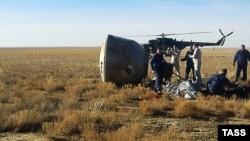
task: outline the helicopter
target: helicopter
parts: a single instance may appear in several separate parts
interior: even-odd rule
[[[177,46],[179,50],[183,49],[194,44],[196,44],[201,47],[206,46],[223,46],[225,42],[225,38],[234,33],[232,32],[226,35],[219,29],[222,36],[217,42],[204,42],[182,41],[184,40],[178,41],[172,38],[166,38],[166,36],[175,35],[192,34],[205,33],[209,32],[194,32],[190,33],[168,34],[163,33],[156,35],[145,35],[148,36],[162,36],[159,38],[153,39],[148,41],[148,43],[140,44],[134,40],[123,37],[112,35],[108,35],[102,44],[99,59],[99,66],[102,82],[111,82],[117,85],[132,84],[136,85],[142,82],[142,80],[146,78],[148,74],[148,65],[150,57],[150,53],[155,53],[157,47],[161,46],[166,53],[167,48],[172,48],[173,46]]]

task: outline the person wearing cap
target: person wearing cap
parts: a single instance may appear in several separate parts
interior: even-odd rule
[[[202,53],[200,49],[197,44],[193,44],[193,46],[192,46],[194,51],[192,55],[189,55],[190,58],[192,58],[194,65],[195,74],[196,80],[199,85],[202,85],[201,73],[200,73],[202,61]]]
[[[250,61],[250,55],[249,51],[245,48],[245,45],[241,45],[241,49],[238,50],[235,54],[233,60],[233,66],[235,66],[236,61],[237,63],[237,67],[236,71],[235,82],[237,82],[239,78],[241,72],[242,70],[243,74],[242,80],[245,81],[247,80],[247,71],[248,61]]]
[[[225,87],[229,87],[229,89],[231,89],[237,87],[238,85],[231,82],[230,81],[226,76],[227,74],[227,69],[223,68],[219,74],[216,74],[207,79],[206,84],[206,90],[207,94],[214,94],[223,96],[227,96],[229,95],[229,91],[226,90]]]
[[[163,55],[162,51],[162,47],[158,47],[155,54],[153,56],[150,62],[151,70],[152,68],[152,74],[153,72],[156,78],[155,82],[154,89],[157,93],[161,93],[161,86],[163,78],[163,71],[164,65],[166,62]]]

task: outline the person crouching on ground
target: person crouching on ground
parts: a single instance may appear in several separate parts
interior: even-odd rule
[[[243,99],[249,99],[250,97],[250,80],[249,80],[243,85],[239,84],[237,87],[231,90],[232,94],[235,94],[236,96],[236,98]]]
[[[206,82],[206,90],[202,92],[202,93],[206,95],[209,94],[213,94],[223,96],[229,97],[230,96],[230,92],[224,88],[227,86],[230,89],[237,87],[238,85],[231,82],[229,80],[226,76],[227,74],[227,69],[223,68],[225,69],[222,69],[220,73],[214,75],[209,78],[208,79]]]

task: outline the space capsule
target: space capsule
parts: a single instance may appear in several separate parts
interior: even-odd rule
[[[137,84],[141,82],[147,75],[148,71],[148,64],[149,56],[147,52],[142,45],[133,40],[128,39],[112,35],[108,35],[104,42],[103,42],[100,53],[99,61],[99,65],[101,77],[103,82],[112,82],[118,85],[131,84]]]

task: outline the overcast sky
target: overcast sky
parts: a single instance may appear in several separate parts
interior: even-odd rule
[[[219,30],[220,27],[225,35],[233,31],[234,33],[226,39],[224,47],[237,47],[243,44],[250,47],[250,4],[249,0],[0,0],[0,47],[13,47],[62,46],[75,46],[79,47],[90,46],[101,46],[108,34],[120,36],[141,35],[151,35],[165,33],[206,32],[212,32],[210,33],[190,35],[169,36],[169,38],[175,38],[179,40],[211,42],[217,42],[221,37]],[[149,40],[157,37],[129,37],[140,43],[147,43]]]

